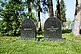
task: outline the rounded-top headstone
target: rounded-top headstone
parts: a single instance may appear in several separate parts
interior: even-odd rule
[[[62,38],[62,33],[60,20],[58,18],[54,17],[51,17],[47,19],[44,24],[44,38],[51,39],[57,39]]]
[[[21,27],[21,37],[25,39],[31,39],[36,37],[36,27],[33,21],[29,19],[27,19],[23,21]]]

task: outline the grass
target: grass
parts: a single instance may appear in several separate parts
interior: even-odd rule
[[[57,41],[41,41],[37,42],[39,41],[29,40],[22,40],[21,37],[16,37],[4,36],[0,36],[0,54],[81,54],[81,38],[79,37],[75,37],[70,34],[71,33],[67,33],[62,35],[64,39],[65,37],[66,39],[67,40]]]

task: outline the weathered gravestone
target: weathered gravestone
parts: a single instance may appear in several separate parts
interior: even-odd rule
[[[52,17],[48,18],[45,22],[44,27],[44,38],[47,39],[52,40],[61,39],[62,37],[62,33],[60,20],[59,19],[54,17]]]
[[[29,19],[27,19],[23,21],[21,27],[21,37],[25,39],[31,39],[36,38],[36,27],[33,21]]]

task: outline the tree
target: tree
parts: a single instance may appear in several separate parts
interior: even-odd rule
[[[27,15],[27,18],[31,19],[35,21],[36,21],[36,17],[35,19],[34,14],[32,11],[32,10],[35,5],[35,0],[25,0],[24,5],[25,7],[26,5],[26,8],[28,11],[26,15]]]
[[[40,4],[40,0],[37,0],[37,7],[38,19],[39,23],[38,23],[40,26],[38,30],[38,32],[41,32],[42,31],[41,22],[40,16],[40,12],[42,12],[42,9]]]
[[[3,11],[0,12],[0,14],[2,18],[1,27],[1,34],[4,35],[14,35],[12,36],[20,35],[20,16],[21,16],[19,12],[22,11],[23,11],[23,9],[22,2],[19,0],[10,0],[7,2],[6,3],[7,0],[6,0],[3,6],[4,10],[3,8]]]
[[[33,13],[32,15],[33,11],[32,13],[33,7],[36,11],[38,16],[38,24],[40,25],[38,31],[38,32],[42,31],[41,25],[40,12],[42,12],[41,4],[39,3],[41,3],[40,0],[26,0],[25,3],[25,4],[27,7],[28,11],[27,16],[31,19],[35,20],[36,22],[35,18],[32,17]]]
[[[60,15],[60,5],[59,0],[57,0],[56,10],[56,14],[57,18],[61,20]]]
[[[63,22],[66,22],[66,12],[65,14],[66,10],[66,7],[64,1],[65,0],[61,0],[59,3],[59,0],[57,0],[56,8],[55,15],[56,17],[57,15],[57,17],[61,22],[64,27]]]
[[[75,36],[79,36],[80,34],[80,25],[81,21],[80,23],[81,19],[80,20],[81,16],[81,0],[76,0],[76,6],[75,10],[76,8],[75,13],[74,18],[75,16],[74,21],[74,26],[72,32]]]
[[[54,16],[53,7],[53,5],[52,0],[48,0],[48,7],[49,13],[49,17]]]
[[[66,12],[66,7],[64,1],[65,0],[61,0],[60,3],[60,18],[62,22],[63,25],[63,22],[66,22],[66,15],[65,10]]]
[[[31,12],[32,8],[31,10],[31,4],[32,0],[27,0],[27,4],[28,12],[29,19],[30,19],[32,14],[31,15],[32,10]]]

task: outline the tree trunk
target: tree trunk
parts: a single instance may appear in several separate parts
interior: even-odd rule
[[[72,32],[75,36],[79,36],[80,34],[80,22],[81,18],[80,20],[81,16],[81,0],[78,0],[78,4],[76,6],[76,12],[78,13],[75,13],[74,26]]]
[[[41,7],[40,4],[40,0],[37,0],[38,4],[37,2],[37,6],[38,18],[38,23],[39,25],[38,32],[42,31],[41,22],[40,15],[41,9],[40,11]]]
[[[57,0],[57,18],[61,20],[60,17],[60,5],[59,0]]]
[[[52,0],[48,0],[48,5],[49,13],[49,17],[54,16],[53,7],[53,5]]]
[[[31,14],[31,2],[29,2],[28,5],[28,13],[29,19],[30,19],[32,15]]]

